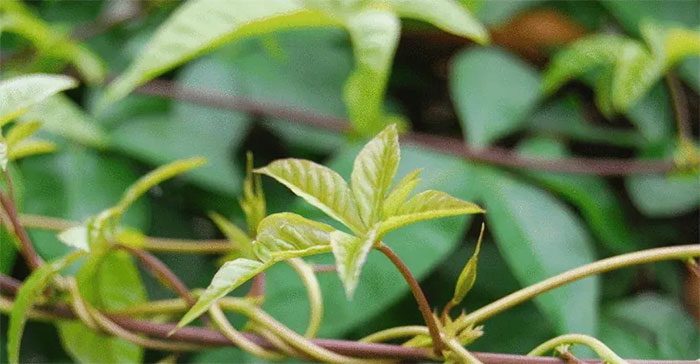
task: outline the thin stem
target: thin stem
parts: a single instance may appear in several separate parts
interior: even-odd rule
[[[412,274],[410,270],[395,252],[386,245],[380,242],[377,246],[377,249],[383,253],[397,268],[408,284],[418,304],[419,309],[428,328],[433,342],[433,348],[436,355],[441,355],[443,347],[441,340],[440,331],[435,319],[432,313],[428,302],[418,282]]]
[[[264,298],[265,293],[266,281],[266,276],[264,272],[261,272],[253,277],[251,284],[251,288],[246,295],[246,297],[253,298]]]
[[[540,345],[527,354],[529,356],[542,356],[562,345],[575,344],[579,344],[587,346],[593,350],[597,355],[607,363],[612,364],[628,364],[625,360],[620,357],[603,343],[595,338],[587,335],[577,334],[567,334],[551,339]]]
[[[409,337],[421,335],[429,335],[430,333],[427,327],[423,326],[404,326],[391,328],[376,332],[365,337],[359,340],[361,342],[371,343],[382,342]]]
[[[279,360],[283,358],[283,356],[277,353],[269,351],[261,347],[257,344],[251,341],[232,326],[222,311],[217,302],[209,309],[210,316],[214,324],[220,331],[224,335],[234,344],[245,351],[261,358],[271,360]]]
[[[231,252],[235,248],[226,240],[215,239],[211,240],[177,239],[148,237],[147,236],[143,249],[148,251],[155,252],[190,254],[223,254]],[[25,228],[58,231],[62,231],[74,226],[79,225],[79,223],[74,221],[53,217],[29,214],[19,214],[19,221]]]
[[[672,160],[637,160],[621,159],[575,158],[546,159],[531,157],[524,157],[509,150],[496,147],[477,149],[467,147],[461,139],[413,132],[404,135],[403,140],[414,145],[419,145],[438,152],[465,158],[472,161],[507,167],[567,173],[588,174],[607,176],[616,176],[636,174],[665,173],[673,170],[675,166]],[[235,96],[224,94],[215,90],[188,87],[166,80],[156,79],[136,89],[136,93],[186,101],[210,107],[236,111],[242,111],[257,115],[274,117],[338,133],[348,133],[350,124],[348,120],[278,105],[263,103]]]
[[[690,119],[688,111],[688,102],[686,97],[683,92],[683,88],[677,76],[670,71],[666,76],[666,82],[669,89],[672,101],[672,105],[674,112],[677,125],[677,129],[679,140],[683,141],[686,140],[692,140],[692,132],[690,123]]]
[[[304,336],[309,337],[315,337],[320,327],[323,316],[323,301],[321,289],[312,267],[300,258],[293,258],[286,261],[294,269],[301,279],[306,289],[309,302],[309,322]]]
[[[575,268],[515,292],[468,314],[465,321],[475,324],[482,322],[487,319],[512,307],[529,300],[545,292],[586,277],[630,266],[638,265],[667,260],[683,260],[700,256],[700,244],[695,244],[651,249],[615,256]]]
[[[19,221],[18,213],[13,200],[8,196],[0,192],[0,202],[8,217],[12,226],[12,229],[20,242],[20,251],[30,269],[36,269],[44,263],[43,259],[38,254],[34,248],[30,239],[26,231]],[[7,181],[10,181],[9,174],[6,174]]]
[[[460,363],[471,364],[482,364],[482,362],[467,350],[458,342],[454,339],[446,339],[445,343],[450,349],[452,354],[458,357]]]

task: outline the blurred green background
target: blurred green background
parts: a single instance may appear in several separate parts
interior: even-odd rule
[[[550,96],[541,93],[542,74],[555,51],[590,33],[616,33],[639,39],[640,24],[645,20],[697,29],[700,25],[700,1],[490,1],[462,1],[490,31],[493,44],[483,47],[418,22],[405,20],[387,89],[386,108],[405,118],[411,130],[463,139],[473,148],[493,145],[540,157],[667,158],[677,151],[676,127],[668,87],[661,80],[625,113],[613,115],[600,111],[588,80],[575,80]],[[153,236],[206,239],[222,237],[206,214],[214,210],[241,224],[245,221],[238,203],[247,150],[253,150],[257,166],[282,157],[309,158],[326,164],[347,177],[363,139],[309,127],[290,120],[219,109],[135,92],[101,113],[94,107],[105,86],[83,86],[53,101],[67,103],[63,114],[34,110],[24,119],[40,119],[48,127],[39,135],[60,145],[56,153],[20,160],[15,169],[22,211],[80,221],[116,202],[121,192],[147,170],[176,159],[200,154],[210,160],[206,166],[154,189],[131,210],[124,222]],[[425,168],[421,189],[435,188],[486,206],[486,217],[454,218],[419,224],[389,235],[386,239],[419,278],[433,307],[449,301],[458,274],[473,250],[481,221],[488,223],[477,282],[463,309],[472,310],[519,288],[569,268],[611,255],[658,246],[698,243],[700,184],[697,174],[643,175],[604,177],[520,170],[480,164],[404,143],[399,176],[414,168]],[[680,263],[662,263],[613,272],[564,287],[489,320],[472,350],[521,354],[559,333],[580,332],[596,335],[624,358],[695,359],[700,356],[698,283]],[[177,83],[287,108],[346,119],[342,87],[355,62],[347,33],[339,29],[313,28],[274,33],[227,44],[160,77]],[[26,1],[27,8],[55,32],[83,38],[82,44],[103,60],[110,75],[122,74],[157,28],[181,3],[173,1]],[[353,339],[390,326],[422,323],[412,297],[398,273],[380,254],[371,253],[353,301],[347,301],[335,273],[320,274],[326,310],[320,336]],[[279,265],[269,271],[265,310],[297,331],[305,327],[308,309],[302,283],[290,277],[290,267]],[[63,71],[64,61],[10,31],[0,36],[3,79],[17,73]],[[58,331],[51,325],[32,322],[26,329],[21,357],[28,362],[69,362],[74,359],[57,343]],[[217,257],[161,254],[161,258],[191,287],[206,287],[217,268]],[[697,57],[684,60],[677,68],[689,105],[693,136],[697,140],[700,67]],[[312,217],[322,217],[278,184],[264,180],[269,212],[293,210]],[[219,349],[179,356],[180,362],[255,362],[235,349]],[[69,251],[50,232],[30,231],[39,252],[47,260]],[[22,279],[28,270],[15,256],[7,238],[0,252],[0,271]],[[146,274],[141,274],[151,299],[171,296]],[[1,360],[6,361],[4,332],[8,317],[2,314]],[[160,360],[162,353],[146,352],[145,361]],[[55,132],[78,121],[76,132]],[[314,260],[332,263],[331,255]]]

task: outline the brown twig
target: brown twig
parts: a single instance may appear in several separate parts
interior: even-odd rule
[[[637,174],[667,173],[675,168],[672,160],[640,160],[589,158],[573,158],[547,159],[521,156],[507,149],[492,147],[485,149],[476,149],[465,146],[463,141],[455,138],[438,136],[421,133],[408,133],[402,138],[408,143],[425,147],[446,154],[465,158],[472,161],[491,164],[506,167],[568,173],[608,176],[617,176]],[[339,133],[348,132],[350,124],[345,118],[321,115],[312,111],[297,109],[254,101],[246,98],[224,94],[215,90],[196,88],[179,85],[171,81],[156,79],[136,89],[137,93],[179,100],[221,109],[246,112],[255,115],[273,117]]]
[[[383,253],[397,268],[408,284],[418,304],[419,309],[428,328],[432,339],[434,351],[436,355],[441,356],[442,354],[443,345],[439,328],[433,315],[429,304],[418,282],[412,274],[410,270],[392,249],[383,243],[379,243],[376,248]]]
[[[264,272],[256,275],[252,280],[251,287],[247,294],[247,296],[252,298],[261,297],[265,295],[266,280],[265,274]]]
[[[687,98],[683,91],[683,87],[676,75],[670,72],[665,77],[667,85],[669,89],[672,101],[672,105],[677,125],[677,129],[678,134],[681,139],[690,140],[692,139],[692,129],[690,123],[690,119]]]
[[[14,202],[10,197],[3,193],[0,193],[0,203],[10,221],[13,230],[20,242],[20,251],[30,269],[36,269],[44,263],[42,258],[38,254],[34,248],[28,234],[19,221],[18,214]]]

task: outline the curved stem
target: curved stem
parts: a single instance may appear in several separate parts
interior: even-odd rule
[[[38,254],[34,248],[31,241],[26,231],[20,222],[17,210],[13,198],[2,193],[0,193],[0,204],[4,210],[12,226],[12,229],[20,242],[20,251],[30,269],[36,269],[44,263],[43,259]],[[5,175],[8,186],[12,185],[9,173],[5,172]]]
[[[519,304],[529,300],[545,292],[586,277],[625,267],[661,261],[668,260],[683,260],[700,256],[700,244],[695,244],[651,249],[615,256],[569,270],[563,273],[522,289],[489,304],[468,314],[465,321],[475,324],[479,323],[499,313]]]
[[[567,334],[551,339],[540,345],[527,354],[529,356],[542,356],[562,345],[573,344],[579,344],[587,346],[593,350],[601,359],[610,364],[628,364],[625,360],[620,357],[604,344],[595,338],[587,335],[577,334]]]
[[[377,249],[383,253],[396,266],[408,284],[418,304],[419,309],[428,328],[433,342],[433,348],[436,355],[441,355],[442,351],[442,345],[439,327],[432,313],[428,302],[418,282],[412,274],[409,269],[400,258],[396,255],[394,251],[386,245],[380,242],[377,246]]]
[[[323,315],[323,301],[321,289],[312,267],[300,258],[293,258],[286,261],[297,273],[300,277],[306,289],[309,302],[309,322],[304,336],[311,338],[316,335],[320,327]]]
[[[233,343],[243,350],[261,358],[269,360],[279,360],[284,358],[283,356],[277,353],[266,350],[250,340],[232,326],[222,311],[218,303],[214,303],[209,310],[210,317],[215,325],[220,331],[225,336]]]
[[[666,76],[666,82],[670,93],[677,126],[678,137],[680,141],[687,140],[692,140],[692,131],[690,123],[690,118],[688,112],[688,102],[686,96],[684,95],[681,83],[673,72],[669,72]]]
[[[482,362],[462,346],[457,340],[453,339],[448,339],[444,342],[449,348],[453,354],[459,358],[459,363],[472,364],[482,364]]]
[[[430,335],[428,328],[424,326],[419,326],[404,326],[391,328],[379,331],[369,335],[359,340],[361,342],[372,343],[381,342],[385,342],[391,340],[414,336],[421,335]]]

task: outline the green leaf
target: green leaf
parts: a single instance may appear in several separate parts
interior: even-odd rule
[[[479,186],[488,211],[486,215],[490,227],[500,251],[511,270],[523,286],[534,284],[549,277],[569,269],[589,263],[595,259],[590,238],[582,224],[568,207],[543,191],[514,179],[502,172],[485,167],[478,167],[480,178]],[[599,291],[597,277],[592,277],[560,288],[535,298],[535,303],[548,318],[558,333],[576,332],[595,334],[596,330]]]
[[[15,262],[19,245],[18,241],[14,234],[9,231],[5,225],[0,225],[0,273],[5,274],[10,274]]]
[[[319,337],[340,337],[351,334],[352,330],[367,328],[367,324],[376,317],[382,315],[400,300],[410,294],[406,285],[395,283],[403,279],[397,271],[381,254],[369,254],[362,270],[362,282],[355,291],[353,301],[348,300],[342,283],[335,275],[323,274],[318,276],[326,307],[333,307],[332,314],[325,315]],[[382,239],[384,243],[391,246],[410,268],[419,281],[424,279],[440,265],[460,245],[470,216],[430,221],[405,227],[389,234]],[[422,187],[447,191],[463,199],[475,199],[475,182],[474,175],[462,159],[407,145],[402,147],[402,159],[398,174],[402,176],[417,168],[424,168]],[[266,271],[267,294],[264,309],[296,331],[303,332],[307,326],[308,301],[305,294],[305,286],[298,280],[288,278],[295,273],[285,264],[278,264]],[[350,176],[354,160],[362,145],[342,147],[328,165],[345,176]],[[318,221],[333,222],[330,218],[302,201],[289,207],[295,212]],[[311,262],[321,264],[334,264],[335,258],[329,254],[308,257]],[[415,314],[415,305],[408,310]]]
[[[193,169],[201,166],[206,163],[205,159],[197,157],[193,158],[176,161],[160,167],[152,171],[140,178],[131,186],[125,191],[121,199],[115,207],[119,211],[122,213],[140,197],[153,187],[169,179]]]
[[[633,105],[626,111],[626,115],[647,141],[642,141],[633,146],[638,147],[644,144],[657,144],[671,139],[675,133],[674,128],[674,118],[670,96],[667,89],[661,82],[657,82],[657,84],[653,87]]]
[[[509,134],[520,128],[528,115],[535,107],[540,97],[539,75],[533,68],[505,52],[494,48],[470,49],[459,54],[455,59],[450,77],[450,90],[467,142],[475,147],[484,147],[499,138]]]
[[[183,327],[195,319],[208,310],[210,306],[230,292],[266,269],[274,263],[272,262],[264,263],[254,260],[239,258],[232,261],[226,262],[217,272],[212,279],[211,283],[201,295],[194,306],[182,317],[177,326],[179,328]]]
[[[366,236],[360,237],[353,236],[339,231],[330,232],[330,243],[335,260],[338,274],[343,284],[347,298],[352,298],[357,287],[360,275],[367,258],[369,252],[377,241],[377,231],[373,228]]]
[[[471,13],[463,6],[452,0],[382,0],[391,5],[394,10],[403,18],[410,18],[423,21],[431,24],[447,32],[468,38],[482,45],[488,43],[489,39],[487,31]]]
[[[350,15],[344,22],[350,34],[356,63],[355,69],[345,84],[344,93],[344,99],[350,119],[356,131],[365,135],[373,135],[386,125],[386,118],[382,109],[386,87],[394,55],[400,34],[400,21],[391,11],[376,9],[367,9]]]
[[[365,230],[357,208],[357,204],[350,189],[344,179],[334,171],[328,168],[310,161],[295,159],[285,159],[273,162],[267,166],[256,170],[256,172],[270,176],[286,186],[309,203],[348,227],[355,232],[361,232]]]
[[[650,87],[661,77],[664,65],[663,60],[653,56],[641,44],[634,42],[628,42],[617,50],[618,56],[615,65],[612,83],[612,105],[615,110],[622,111],[627,110],[636,101],[647,92]]]
[[[380,220],[382,215],[382,205],[399,165],[400,157],[400,150],[396,126],[392,124],[366,144],[355,159],[351,176],[351,187],[360,215],[363,219],[365,228],[372,226]]]
[[[14,126],[7,134],[5,140],[9,148],[13,148],[13,147],[23,140],[31,136],[37,132],[41,126],[41,123],[37,121],[31,121],[29,122],[21,123]]]
[[[40,154],[53,153],[57,148],[55,144],[51,142],[46,141],[37,139],[25,139],[13,147],[9,150],[9,160],[12,161],[17,160],[31,156]]]
[[[575,42],[564,49],[556,53],[544,73],[542,83],[542,87],[545,93],[550,94],[557,90],[567,82],[572,79],[582,76],[587,72],[597,67],[614,63],[620,49],[633,42],[623,37],[615,35],[599,34],[589,36]]]
[[[42,129],[75,141],[84,145],[99,148],[105,148],[108,142],[106,133],[98,123],[98,122],[86,113],[76,104],[67,97],[63,95],[56,95],[32,107],[26,114],[22,116],[21,120],[40,120],[42,123]]]
[[[8,361],[12,364],[19,363],[20,344],[22,335],[27,318],[27,314],[36,300],[41,296],[45,288],[51,283],[51,279],[60,271],[82,256],[82,253],[74,253],[45,264],[34,271],[24,282],[18,291],[10,313],[10,320],[7,335],[7,340]]]
[[[482,224],[480,234],[474,252],[462,270],[455,285],[455,290],[451,301],[453,305],[459,305],[464,299],[468,293],[473,287],[476,281],[478,264],[478,259],[485,228],[485,224]]]
[[[397,210],[405,203],[408,197],[421,181],[420,176],[422,172],[422,169],[418,168],[409,173],[396,184],[384,201],[383,208],[382,219],[384,220],[389,217],[396,214]]]
[[[9,161],[9,156],[7,143],[6,142],[0,131],[0,169],[3,171],[7,170],[7,166]]]
[[[380,237],[390,231],[398,228],[407,225],[422,221],[452,216],[481,213],[485,212],[482,208],[473,203],[461,200],[441,191],[429,190],[420,193],[408,200],[398,209],[394,215],[388,217],[380,223],[379,232]]]
[[[60,75],[38,74],[30,74],[0,81],[0,126],[17,117],[23,114],[32,106],[44,100],[50,96],[64,90],[76,87],[77,84],[75,80],[69,77]]]
[[[235,247],[239,249],[242,257],[251,259],[255,257],[253,250],[252,239],[242,230],[237,226],[219,214],[217,213],[210,213],[209,216],[218,228],[232,244],[232,248]]]
[[[291,213],[278,213],[269,216],[262,220],[259,226],[256,240],[254,246],[257,257],[263,261],[278,261],[291,258],[323,253],[330,251],[330,235],[335,229],[328,225],[307,219],[299,215]]]
[[[555,192],[578,208],[592,230],[610,251],[617,253],[629,252],[635,250],[638,246],[626,220],[621,207],[621,202],[612,189],[603,179],[595,176],[576,176],[565,174],[523,171],[522,172],[548,189]],[[568,152],[563,144],[551,139],[541,138],[532,138],[521,143],[518,147],[519,152],[529,156],[554,158],[569,156]]]
[[[321,13],[302,8],[295,0],[247,0],[239,6],[222,6],[219,0],[194,0],[184,4],[158,29],[136,61],[110,86],[105,97],[105,101],[114,101],[123,97],[136,87],[181,64],[226,43],[246,37],[273,32],[278,30],[308,26],[332,25],[336,23]],[[216,18],[210,15],[217,14]]]
[[[76,275],[77,284],[82,297],[95,307],[106,311],[124,309],[131,306],[147,302],[147,294],[138,269],[132,257],[126,252],[113,250],[104,254],[100,252],[92,253],[89,258]],[[104,335],[87,328],[81,322],[63,322],[58,324],[59,334],[62,343],[67,352],[78,362],[91,362],[97,357],[99,362],[112,358],[121,362],[143,362],[144,349],[135,344],[120,338]]]
[[[630,339],[638,338],[644,341],[648,349],[653,350],[654,357],[649,359],[693,360],[697,358],[700,345],[700,337],[692,319],[679,304],[676,300],[652,294],[643,294],[632,298],[617,302],[605,308],[604,315],[607,322],[616,327],[624,330],[625,338],[617,338],[618,341],[622,341],[629,346]],[[618,354],[638,357],[636,353],[620,350]],[[605,332],[601,338],[607,342]]]

